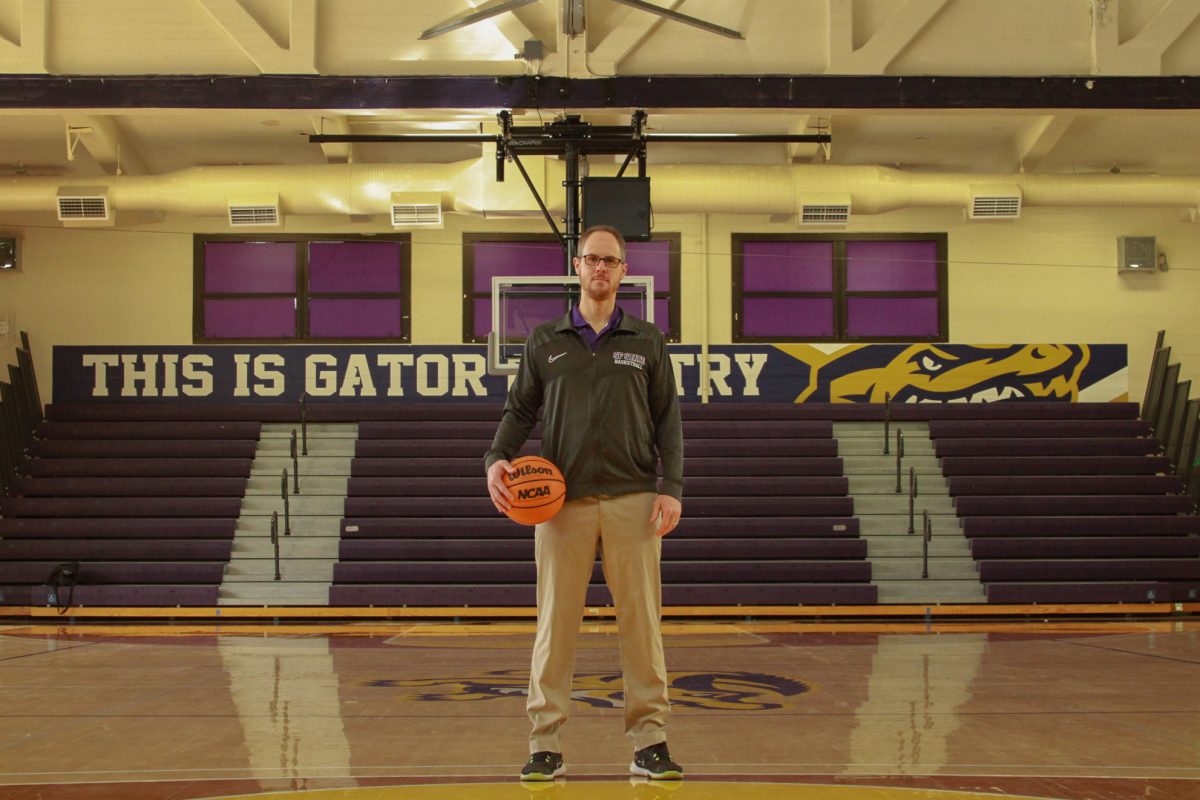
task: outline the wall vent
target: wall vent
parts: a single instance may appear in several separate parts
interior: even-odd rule
[[[850,215],[850,204],[802,204],[798,222],[802,225],[843,225],[847,223]]]
[[[982,220],[1014,220],[1020,217],[1022,198],[1022,191],[1015,185],[971,185],[970,190],[970,201],[968,207],[968,218]]]
[[[230,227],[267,226],[280,226],[281,220],[278,204],[230,204],[228,207]]]
[[[1021,208],[1021,196],[984,196],[973,196],[969,215],[970,219],[1019,219]]]
[[[62,222],[100,222],[109,221],[109,209],[106,196],[100,195],[89,196],[81,195],[61,195],[57,197],[58,209],[58,220]]]
[[[441,205],[436,203],[393,203],[391,207],[391,223],[394,228],[425,227],[435,227],[439,228],[444,225]]]

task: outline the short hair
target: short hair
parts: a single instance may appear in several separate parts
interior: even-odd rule
[[[586,242],[593,233],[604,232],[610,234],[617,240],[620,250],[620,256],[623,261],[626,259],[626,242],[621,232],[617,228],[607,225],[595,225],[584,231],[580,236],[578,244],[578,248],[581,252]]]

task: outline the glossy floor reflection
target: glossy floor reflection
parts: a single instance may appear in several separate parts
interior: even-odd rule
[[[1137,623],[1015,623],[918,625],[670,624],[666,629],[673,709],[669,744],[688,774],[680,785],[650,784],[628,778],[629,747],[622,734],[619,657],[611,625],[586,625],[580,637],[573,716],[566,730],[567,780],[530,788],[514,780],[526,754],[524,700],[533,627],[527,623],[306,626],[11,627],[0,631],[0,798],[200,798],[325,790],[347,800],[400,797],[575,797],[881,798],[996,795],[1098,800],[1200,797],[1200,622]]]

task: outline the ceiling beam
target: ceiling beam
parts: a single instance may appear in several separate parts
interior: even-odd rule
[[[594,44],[588,57],[588,62],[591,72],[595,75],[614,75],[621,61],[627,57],[638,47],[643,44],[658,27],[665,22],[665,18],[654,15],[632,13],[632,7],[623,5],[612,11],[614,18],[621,19],[602,40]],[[660,4],[665,9],[675,11],[685,0],[666,0]]]
[[[17,8],[6,6],[0,9],[4,24],[2,29],[19,32],[15,40],[0,34],[0,72],[10,73],[39,74],[47,73],[47,0],[22,0]]]
[[[106,76],[0,75],[0,109],[113,109],[128,108],[353,110],[390,109],[562,108],[566,97],[573,109],[692,108],[829,109],[1125,109],[1164,110],[1200,109],[1200,81],[1170,76],[1049,77],[937,76],[634,76],[573,80],[544,76],[457,77],[439,76],[395,77],[357,76]]]
[[[1200,16],[1200,0],[1168,0],[1142,29],[1124,41],[1120,37],[1120,20],[1122,9],[1120,0],[1093,0],[1092,54],[1092,75],[1157,75],[1162,73],[1162,58],[1167,49],[1177,41]]]
[[[353,134],[347,115],[323,115],[312,117],[313,130],[317,134],[325,134],[345,136]],[[359,160],[357,156],[357,149],[353,143],[345,142],[321,142],[320,146],[327,162],[338,164],[352,164]]]
[[[827,74],[851,75],[884,75],[891,64],[947,6],[949,0],[906,0],[861,46],[855,47],[855,3],[842,0],[826,0],[828,28],[828,55]]]
[[[1017,154],[1016,169],[1021,172],[1035,172],[1073,124],[1078,116],[1074,114],[1053,114],[1033,118],[1018,134],[1015,143]]]
[[[150,171],[138,150],[118,128],[114,118],[108,115],[68,114],[63,119],[67,127],[68,149],[73,140],[90,155],[105,175],[148,175]],[[73,159],[78,151],[77,147],[68,158]]]
[[[290,0],[288,8],[288,30],[286,36],[282,32],[272,33],[264,22],[253,15],[247,6],[238,0],[198,0],[200,5],[253,63],[260,73],[273,74],[315,74],[319,72],[316,63],[316,0]]]

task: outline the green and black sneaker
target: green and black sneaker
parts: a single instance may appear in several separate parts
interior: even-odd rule
[[[636,751],[630,770],[632,774],[645,776],[653,780],[679,780],[683,778],[683,769],[671,758],[667,745],[663,742]]]
[[[565,767],[562,754],[549,751],[540,751],[532,754],[521,772],[520,777],[521,781],[551,781],[565,773]]]

